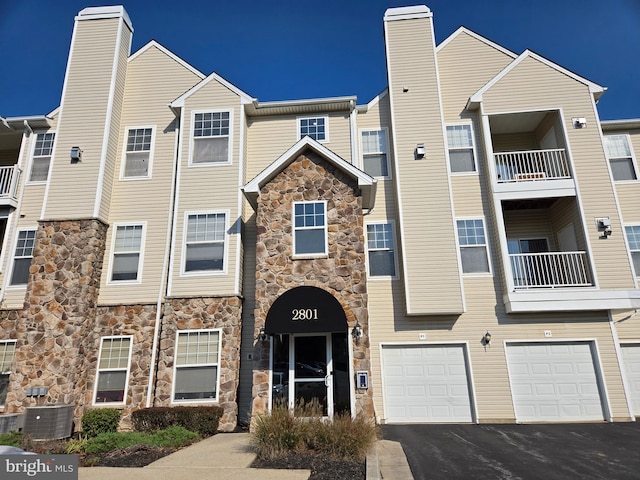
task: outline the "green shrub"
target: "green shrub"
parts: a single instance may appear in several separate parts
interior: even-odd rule
[[[181,426],[175,425],[166,429],[157,431],[151,434],[151,440],[153,445],[161,447],[168,447],[175,448],[190,444],[201,437],[197,433],[189,430]]]
[[[142,432],[151,432],[164,429],[174,425],[179,425],[193,432],[196,432],[205,437],[213,435],[217,432],[220,419],[224,411],[221,407],[215,406],[200,406],[196,407],[155,407],[134,411],[132,414],[132,423],[134,430]]]
[[[121,413],[118,409],[112,408],[91,409],[82,416],[82,431],[85,436],[91,438],[100,434],[116,432],[120,421]]]
[[[22,443],[23,439],[23,434],[16,431],[0,434],[0,445],[12,446],[21,448]]]
[[[296,453],[304,451],[346,460],[361,460],[378,439],[378,430],[374,422],[361,416],[354,418],[349,414],[335,415],[331,421],[324,419],[314,406],[308,407],[296,407],[296,416],[285,407],[279,405],[273,408],[271,414],[260,416],[256,421],[252,435],[252,440],[259,458],[268,459],[291,453]]]

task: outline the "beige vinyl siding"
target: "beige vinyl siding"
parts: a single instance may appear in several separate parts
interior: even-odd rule
[[[254,315],[255,301],[256,244],[257,240],[257,235],[255,219],[255,214],[249,204],[245,202],[244,230],[243,234],[244,244],[244,268],[246,272],[243,278],[242,338],[241,343],[238,401],[239,411],[239,419],[249,421],[252,401],[253,371],[256,366],[253,360],[249,360],[248,355],[256,356],[254,344],[255,345],[258,333],[255,328],[255,319]]]
[[[436,75],[436,64],[430,18],[386,22],[387,50],[390,92],[393,110],[396,150],[394,177],[397,183],[401,212],[400,222],[401,235],[404,240],[404,278],[408,313],[417,314],[460,313],[463,309],[463,303],[446,158],[444,131],[440,119],[442,115]],[[413,154],[418,143],[424,143],[427,150],[425,158],[416,160]],[[438,229],[438,235],[433,234],[434,227]]]
[[[121,34],[120,41],[128,46],[131,33],[120,19],[77,20],[74,32],[74,40],[67,76],[57,137],[57,143],[50,176],[50,185],[44,219],[93,218],[103,148],[107,148],[107,162],[114,162],[114,136],[110,136],[108,145],[104,145],[104,132],[108,125],[107,117],[113,73],[113,64],[116,53],[123,56],[123,50],[115,51],[119,31]],[[82,148],[82,162],[72,164],[69,160],[69,152],[74,145]],[[120,113],[118,104],[121,100],[121,86],[117,85],[112,107],[115,114]],[[124,78],[120,71],[115,71],[116,80],[122,82]],[[117,128],[119,119],[113,116],[111,125]],[[120,58],[116,60],[120,69],[125,65]]]
[[[628,342],[632,341],[640,343],[640,314],[636,314],[637,310],[616,310],[611,312],[611,316],[620,341],[621,342],[628,341]]]
[[[311,114],[309,115],[264,116],[248,117],[247,122],[247,148],[246,153],[248,161],[245,180],[248,182],[283,154],[298,141],[298,117],[323,116],[323,114]],[[351,162],[351,146],[349,112],[328,113],[328,133],[329,141],[321,143],[326,147],[348,162]]]
[[[163,270],[168,223],[171,219],[170,196],[174,166],[176,160],[175,137],[178,120],[166,105],[201,80],[201,78],[153,45],[129,62],[115,166],[112,184],[111,206],[109,218],[110,226],[108,233],[99,302],[104,304],[156,302],[161,288],[161,283],[166,274]],[[144,254],[141,260],[142,275],[140,284],[108,284],[112,255],[113,223],[146,222]],[[128,127],[155,126],[155,139],[151,164],[151,178],[120,180],[120,174],[125,156]]]
[[[107,150],[107,159],[105,164],[103,184],[99,206],[99,218],[105,219],[109,218],[109,212],[111,205],[112,186],[114,179],[118,178],[118,173],[116,169],[116,164],[118,160],[121,123],[121,117],[123,106],[125,92],[126,80],[128,73],[128,58],[130,51],[130,46],[129,37],[125,35],[121,42],[119,55],[117,60],[118,66],[115,85],[113,106]]]
[[[549,217],[554,233],[556,247],[559,245],[557,237],[557,233],[572,222],[577,243],[579,251],[587,251],[587,245],[585,239],[586,238],[577,203],[574,197],[564,197],[555,202],[549,209]]]
[[[180,173],[174,245],[170,296],[196,296],[200,295],[213,296],[236,294],[236,258],[238,244],[236,234],[236,227],[240,212],[238,210],[238,195],[240,195],[240,164],[238,160],[240,136],[240,114],[241,102],[239,96],[213,79],[185,100],[184,113],[183,138],[180,150],[182,156],[179,167]],[[227,231],[231,234],[226,237],[225,273],[218,273],[203,275],[180,275],[183,259],[185,212],[216,212],[227,212]],[[231,143],[232,157],[232,164],[189,167],[188,163],[192,141],[192,130],[193,112],[219,111],[230,110],[232,117]]]
[[[464,32],[462,32],[437,51],[437,58],[440,77],[444,116],[446,121],[452,121],[466,115],[465,109],[468,99],[512,61],[512,57]]]
[[[544,238],[548,239],[550,249],[554,248],[553,234],[549,218],[548,211],[544,209],[531,209],[529,210],[509,210],[504,212],[505,227],[507,239],[512,240],[523,239]]]
[[[588,87],[533,58],[525,59],[494,85],[483,96],[484,113],[562,108],[564,127],[567,131],[572,164],[581,197],[581,210],[587,226],[587,231],[597,272],[598,286],[605,289],[633,288],[633,278],[622,235],[611,236],[605,241],[599,238],[600,234],[594,226],[594,218],[609,215],[614,230],[622,228],[617,212],[612,184],[606,180],[609,175],[600,134],[597,128],[574,129],[571,117],[585,117],[588,125],[597,126],[597,120]]]
[[[375,284],[369,283],[369,308],[371,335],[372,374],[371,383],[377,415],[382,420],[384,410],[383,405],[382,365],[380,359],[380,345],[386,343],[409,343],[413,344],[447,342],[468,342],[473,386],[477,403],[478,419],[480,423],[515,421],[515,416],[505,354],[505,341],[556,341],[560,340],[597,339],[597,345],[603,367],[603,375],[614,420],[628,420],[629,416],[612,336],[606,312],[586,312],[578,314],[507,315],[501,302],[496,303],[494,279],[489,277],[465,277],[464,282],[467,312],[458,317],[406,317],[394,309],[394,299],[403,295],[400,286],[396,285],[393,291],[385,292]],[[491,344],[485,348],[480,341],[483,334],[488,331],[492,334]],[[544,330],[550,330],[552,337],[545,337]],[[418,338],[422,332],[425,336],[425,341]]]
[[[538,143],[534,132],[521,132],[523,133],[505,134],[500,134],[492,135],[492,144],[494,153],[511,151],[534,150],[538,148]]]

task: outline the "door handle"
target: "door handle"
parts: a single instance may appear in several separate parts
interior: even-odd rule
[[[330,378],[332,375],[332,373],[330,371],[324,378],[324,382],[326,387],[329,387],[330,385]]]

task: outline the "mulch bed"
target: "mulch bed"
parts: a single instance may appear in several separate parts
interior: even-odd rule
[[[258,468],[295,469],[308,469],[312,472],[308,480],[365,480],[366,476],[366,469],[365,462],[339,460],[324,456],[309,454],[292,454],[270,459],[256,459],[251,467]]]
[[[146,445],[134,445],[126,448],[114,450],[104,454],[96,455],[84,455],[79,457],[79,466],[121,467],[125,468],[132,467],[143,467],[177,450],[170,448],[163,448]]]

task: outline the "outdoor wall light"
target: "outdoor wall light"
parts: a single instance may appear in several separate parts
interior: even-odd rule
[[[71,148],[70,155],[71,163],[76,163],[81,162],[82,158],[82,151],[79,146],[75,146]]]
[[[483,336],[481,340],[483,344],[485,346],[490,344],[492,336],[491,335],[488,331],[483,335]]]
[[[263,342],[267,340],[267,335],[263,326],[259,330],[258,338],[260,342]]]
[[[415,152],[416,158],[423,158],[426,154],[426,149],[424,145],[425,144],[417,144],[416,147]]]
[[[363,330],[361,324],[357,321],[351,332],[351,334],[354,340],[356,340],[362,337],[363,335]]]

